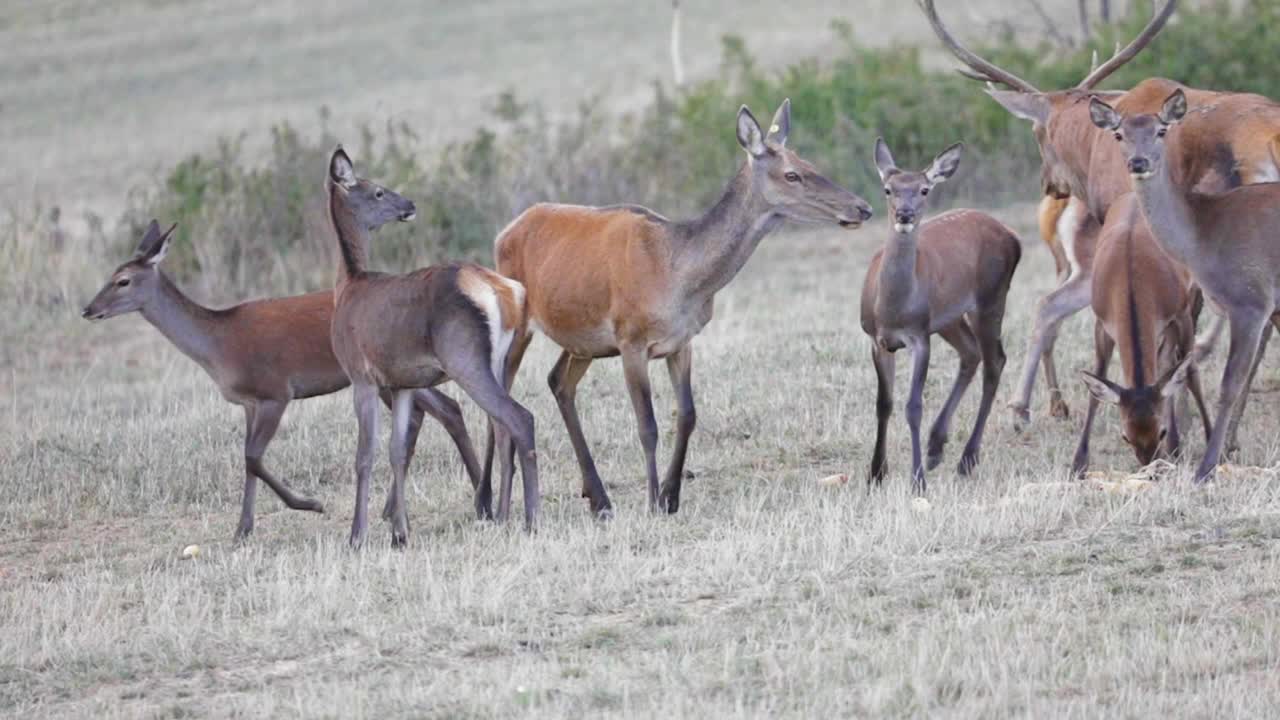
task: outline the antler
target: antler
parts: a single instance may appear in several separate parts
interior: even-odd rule
[[[1175,10],[1176,0],[1167,0],[1164,5],[1156,14],[1140,34],[1127,46],[1122,50],[1117,51],[1107,62],[1091,71],[1089,75],[1076,86],[1081,90],[1090,90],[1138,54],[1162,29]]]
[[[955,57],[974,71],[960,70],[961,74],[972,79],[1003,84],[1020,92],[1039,93],[1038,89],[1031,84],[1012,73],[993,64],[964,47],[950,34],[941,21],[935,9],[933,0],[916,0],[929,21],[935,33],[941,41]]]

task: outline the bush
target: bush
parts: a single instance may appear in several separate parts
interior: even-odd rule
[[[405,123],[364,130],[353,152],[360,173],[401,191],[420,205],[417,223],[385,227],[375,238],[374,261],[382,267],[409,268],[448,258],[490,260],[492,236],[519,211],[542,200],[595,204],[638,201],[671,216],[686,216],[711,203],[742,159],[733,132],[736,107],[747,102],[763,124],[784,96],[793,99],[792,146],[836,180],[873,201],[881,193],[870,159],[874,137],[884,135],[902,166],[921,167],[940,149],[960,139],[968,146],[960,175],[942,200],[988,203],[1034,199],[1039,158],[1029,129],[988,99],[977,84],[956,74],[926,68],[919,49],[859,47],[847,23],[833,23],[838,48],[827,60],[808,59],[776,72],[762,68],[739,38],[725,38],[720,75],[670,95],[655,83],[653,101],[642,111],[618,118],[604,112],[597,98],[583,103],[573,117],[552,123],[540,108],[508,94],[496,100],[491,125],[439,150],[425,147]],[[169,269],[208,294],[235,297],[264,292],[298,292],[331,284],[337,256],[323,213],[322,171],[336,140],[327,130],[306,138],[285,124],[273,129],[270,149],[263,158],[246,159],[241,138],[219,140],[213,153],[183,159],[162,181],[135,192],[118,238],[120,255],[128,251],[151,216],[180,226]],[[1201,87],[1253,91],[1280,98],[1280,77],[1268,72],[1272,38],[1280,34],[1280,7],[1268,0],[1251,0],[1235,11],[1226,0],[1201,11],[1183,10],[1153,45],[1109,80],[1109,87],[1124,87],[1156,74]],[[1047,46],[1022,48],[1006,36],[980,52],[1047,90],[1071,86],[1087,73],[1094,50],[1106,58],[1116,42],[1131,39],[1149,18],[1141,12],[1100,32],[1089,46],[1066,52]]]

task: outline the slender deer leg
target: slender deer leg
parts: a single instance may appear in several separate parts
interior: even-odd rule
[[[248,458],[249,442],[254,433],[256,408],[256,404],[245,404],[244,408],[246,420],[245,441],[245,474],[241,516],[234,537],[235,541],[242,542],[250,536],[254,528],[254,512],[257,490],[257,478],[249,468]]]
[[[1056,365],[1054,357],[1057,336],[1055,335],[1047,341],[1042,357],[1042,364],[1044,371],[1046,388],[1049,394],[1049,413],[1051,417],[1058,419],[1069,419],[1070,412],[1069,407],[1065,402],[1060,386],[1056,370]]]
[[[1087,410],[1078,446],[1072,464],[1072,474],[1077,477],[1083,476],[1089,465],[1089,442],[1100,401],[1090,393]],[[1094,373],[1097,377],[1105,379],[1107,371],[1115,346],[1114,340],[1108,335],[1100,321],[1095,321],[1094,331],[1095,349],[1095,360]]]
[[[656,453],[658,434],[655,414],[653,409],[648,371],[649,356],[646,348],[623,347],[621,353],[625,378],[637,423],[639,437],[645,456],[649,504],[651,512],[659,512],[659,489],[656,464]]]
[[[876,403],[877,423],[877,432],[868,481],[878,486],[882,485],[886,470],[886,448],[888,424],[893,411],[895,375],[895,356],[892,352],[883,348],[873,341],[872,348],[872,355],[877,377],[877,399]]]
[[[247,472],[262,480],[280,499],[290,509],[323,513],[323,506],[319,501],[295,494],[285,483],[279,481],[266,470],[262,462],[262,456],[277,430],[288,401],[269,400],[258,402],[246,437],[245,458]],[[250,497],[248,500],[251,528],[253,503]]]
[[[494,426],[499,453],[500,464],[507,465],[511,454],[504,450],[509,443],[514,443],[521,467],[525,511],[526,529],[531,532],[536,524],[540,502],[533,416],[527,409],[514,401],[491,371],[487,358],[477,356],[473,346],[458,345],[442,349],[439,359],[446,372],[489,417]],[[510,488],[500,495],[498,518],[502,519],[504,502],[501,495],[506,495],[506,505],[510,502]],[[508,487],[514,469],[504,466],[501,471]]]
[[[687,344],[666,358],[668,371],[678,406],[677,433],[673,452],[667,472],[661,488],[660,502],[663,509],[672,514],[678,512],[680,495],[689,439],[696,425],[696,414],[691,381],[692,347]]]
[[[1022,431],[1030,422],[1029,408],[1033,392],[1037,366],[1047,348],[1054,344],[1061,321],[1089,305],[1091,291],[1091,274],[1081,271],[1072,277],[1063,285],[1046,295],[1040,302],[1027,353],[1017,397],[1009,406],[1013,414],[1015,430]]]
[[[367,520],[370,476],[375,457],[379,417],[379,395],[377,387],[369,384],[353,385],[353,402],[359,430],[355,467],[356,473],[356,499],[349,543],[354,548],[361,548],[367,533]]]
[[[1245,309],[1236,311],[1229,319],[1230,341],[1228,358],[1223,374],[1217,409],[1211,435],[1203,458],[1195,474],[1195,482],[1205,482],[1211,479],[1219,462],[1227,432],[1236,403],[1240,401],[1242,393],[1247,392],[1246,381],[1259,347],[1270,314],[1264,310]]]
[[[908,342],[912,358],[912,373],[909,394],[905,409],[905,413],[911,437],[912,451],[912,488],[914,493],[922,495],[927,491],[922,457],[920,437],[920,427],[923,411],[923,393],[928,371],[930,356],[930,339],[927,335],[922,338],[911,338]]]
[[[414,410],[424,412],[442,424],[453,441],[461,458],[475,492],[475,508],[478,519],[487,519],[493,517],[490,507],[492,498],[491,489],[488,494],[484,493],[481,469],[469,436],[460,406],[453,399],[434,389],[425,389],[414,392]],[[410,420],[410,434],[409,461],[412,461],[416,436],[413,425],[414,418],[421,418],[416,411]]]
[[[420,432],[423,413],[415,408],[410,416],[407,430],[408,446],[408,455],[407,462],[411,462],[416,446],[417,439]],[[388,492],[381,516],[385,520],[391,520],[395,511],[393,493]],[[388,409],[394,411],[393,399],[394,395],[390,390],[381,390],[379,394],[382,401]]]
[[[495,446],[494,426],[491,422],[487,424],[487,434],[484,465],[482,472],[482,481],[477,493],[477,515],[483,519],[493,517],[490,508],[492,501],[492,475]],[[525,353],[533,337],[533,332],[517,333],[513,339],[505,366],[504,388],[510,393]],[[484,506],[484,515],[480,514],[479,505]],[[514,453],[514,446],[508,444],[509,449]],[[509,457],[507,462],[514,462],[514,458]]]
[[[1166,398],[1163,402],[1164,422],[1166,433],[1161,443],[1163,454],[1174,460],[1181,455],[1181,440],[1182,403],[1186,396],[1186,392],[1180,392],[1173,397]],[[1167,369],[1176,367],[1188,353],[1193,351],[1194,333],[1184,338],[1182,324],[1175,319],[1172,333],[1166,332],[1158,353],[1158,366],[1162,373]]]
[[[1202,363],[1213,353],[1223,329],[1229,324],[1226,315],[1215,310],[1211,312],[1208,327],[1195,341],[1195,363]]]
[[[410,417],[414,403],[414,390],[399,390],[394,393],[392,412],[393,421],[389,452],[393,473],[393,480],[390,496],[394,501],[390,519],[392,526],[392,547],[404,547],[408,543],[409,528],[405,498],[405,482],[411,455],[409,440]]]
[[[986,309],[978,320],[977,332],[982,358],[983,383],[980,403],[973,430],[962,454],[957,470],[960,475],[967,476],[977,464],[986,424],[992,408],[1006,361],[1006,357],[1001,338],[1003,317],[1005,304],[1002,298],[998,306]]]
[[[576,455],[582,476],[582,495],[589,498],[591,510],[601,518],[612,516],[612,507],[587,445],[576,407],[577,386],[592,362],[590,358],[576,358],[564,350],[548,377],[548,383],[555,398]]]
[[[939,335],[956,350],[960,357],[959,369],[952,388],[929,433],[926,470],[934,470],[942,460],[944,448],[948,438],[952,416],[968,387],[976,374],[981,358],[978,340],[968,323],[963,319],[940,331]]]
[[[1237,436],[1239,424],[1243,416],[1255,375],[1264,357],[1267,345],[1272,334],[1274,319],[1272,324],[1265,324],[1260,341],[1246,380],[1243,392],[1233,411],[1225,443],[1225,451],[1228,456],[1239,452],[1239,446]]]

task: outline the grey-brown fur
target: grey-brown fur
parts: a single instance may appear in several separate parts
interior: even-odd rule
[[[957,469],[964,476],[977,464],[982,437],[1005,362],[1001,331],[1006,296],[1021,254],[1020,242],[1013,232],[990,216],[973,210],[956,210],[921,224],[930,189],[955,173],[961,148],[956,144],[941,153],[925,171],[909,172],[898,169],[884,140],[877,140],[876,160],[889,200],[890,238],[869,266],[862,293],[861,326],[872,339],[872,355],[877,375],[877,434],[868,481],[880,485],[886,472],[885,452],[888,421],[893,411],[894,352],[906,347],[912,355],[911,388],[905,409],[912,442],[912,490],[923,494],[926,486],[919,431],[922,414],[923,391],[930,360],[930,337],[938,333],[961,354],[960,369],[950,393],[929,434],[928,470],[940,463],[952,415],[981,364],[983,371],[983,392],[977,419]]]

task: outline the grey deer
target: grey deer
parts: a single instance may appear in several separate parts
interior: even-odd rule
[[[876,140],[875,161],[888,198],[891,233],[884,247],[872,258],[862,290],[861,326],[872,340],[872,356],[877,376],[877,434],[868,481],[881,484],[886,473],[886,436],[894,401],[895,352],[906,347],[912,355],[911,385],[905,409],[912,445],[912,489],[921,494],[927,490],[920,438],[924,386],[930,362],[930,337],[937,333],[960,354],[960,368],[949,395],[929,433],[928,470],[940,464],[954,411],[981,364],[983,372],[982,397],[976,421],[959,463],[958,472],[966,476],[977,463],[985,425],[993,403],[1006,358],[1000,337],[1008,290],[1022,252],[1017,234],[991,216],[974,210],[954,210],[922,223],[931,190],[955,174],[963,147],[958,143],[941,152],[923,172],[899,170],[884,139]]]

